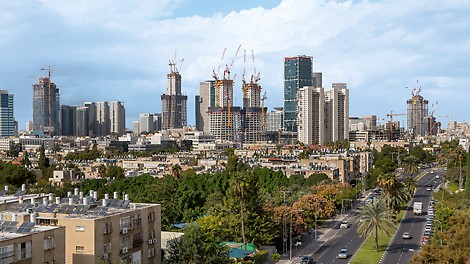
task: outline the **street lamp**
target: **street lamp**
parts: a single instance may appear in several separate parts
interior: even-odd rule
[[[291,260],[292,254],[292,219],[293,213],[298,212],[302,212],[305,210],[293,210],[295,211],[291,211],[290,220],[290,243],[289,248],[290,246],[289,253],[289,260]]]
[[[352,199],[343,199],[341,203],[341,218],[343,218],[343,208],[344,204],[343,204],[345,200],[352,201]]]
[[[436,219],[434,220],[438,222],[439,222],[441,231],[441,236],[442,234],[443,231],[442,230],[442,222],[440,220]],[[440,235],[440,246],[442,247],[443,246],[442,243],[442,238]]]

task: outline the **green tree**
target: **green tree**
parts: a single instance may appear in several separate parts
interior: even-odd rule
[[[181,238],[170,240],[168,249],[169,256],[167,260],[173,264],[198,264],[202,263],[213,264],[229,264],[231,262],[227,255],[228,249],[219,244],[220,240],[216,237],[212,236],[204,232],[198,225],[189,225],[184,229],[184,234]]]
[[[378,186],[382,188],[387,197],[387,201],[388,209],[390,212],[391,201],[391,197],[393,194],[397,186],[398,181],[395,175],[391,173],[381,175],[377,178],[377,182]]]
[[[246,246],[245,227],[245,223],[244,212],[245,202],[247,190],[250,187],[245,179],[241,177],[239,177],[232,180],[231,187],[232,194],[236,197],[237,197],[240,202],[241,225],[242,239],[244,248],[246,251]]]
[[[393,222],[388,216],[387,212],[387,208],[384,202],[380,199],[376,199],[371,203],[365,204],[362,209],[360,214],[358,216],[358,234],[363,237],[367,237],[373,233],[375,240],[376,251],[379,252],[378,243],[379,231],[381,231],[388,235],[392,235],[395,230]]]
[[[176,164],[171,167],[171,170],[173,177],[178,178],[181,176],[182,169],[180,165],[178,164]]]
[[[468,152],[467,155],[467,168],[466,173],[465,188],[464,193],[465,191],[465,197],[468,199],[470,199],[470,152]]]
[[[48,168],[50,166],[49,159],[50,158],[47,158],[45,154],[45,150],[44,146],[41,145],[39,148],[39,152],[38,167],[43,170]]]
[[[29,154],[25,149],[22,163],[23,166],[27,167],[31,166],[31,162],[29,158]]]
[[[113,178],[119,180],[119,179],[123,179],[125,176],[123,168],[119,166],[113,165],[111,165],[107,167],[106,174],[105,174],[107,178]]]
[[[417,173],[419,171],[417,163],[418,163],[418,159],[416,157],[412,156],[408,156],[403,159],[404,165],[404,172],[413,175],[413,173]]]
[[[406,176],[403,180],[403,182],[404,186],[408,193],[409,197],[412,197],[418,185],[417,186],[417,181],[415,177],[410,176]]]

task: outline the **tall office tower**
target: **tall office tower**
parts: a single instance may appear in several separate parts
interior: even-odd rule
[[[76,123],[77,106],[61,105],[61,135],[66,136],[71,136],[76,135]]]
[[[322,73],[320,72],[314,72],[313,75],[313,83],[314,81],[313,86],[316,87],[323,87],[322,82]]]
[[[215,85],[214,87],[215,81],[213,80],[209,80],[204,82],[200,82],[200,91],[198,96],[196,96],[196,100],[195,104],[196,110],[196,129],[199,131],[204,131],[205,133],[209,133],[209,120],[208,107],[215,107]]]
[[[266,108],[261,108],[260,104],[261,100],[261,86],[256,82],[258,81],[257,77],[252,76],[251,81],[247,83],[243,81],[242,89],[243,95],[243,142],[250,144],[260,142],[266,140],[265,117],[266,112]]]
[[[321,87],[306,86],[299,89],[297,97],[298,133],[298,141],[308,145],[316,144],[325,145],[325,125],[324,127],[325,119],[324,111],[325,109],[325,96],[324,89]]]
[[[157,113],[155,114],[154,115],[155,131],[161,131],[162,129],[162,115],[161,113]]]
[[[284,60],[284,128],[288,131],[297,132],[297,104],[296,106],[297,98],[297,91],[304,86],[314,86],[313,72],[313,58],[310,56],[296,56],[294,57],[285,57]]]
[[[158,131],[157,128],[157,115],[159,114],[144,113],[140,113],[139,118],[139,134],[141,133],[150,132],[154,132]]]
[[[75,129],[75,135],[80,137],[83,136],[90,136],[90,130],[89,126],[90,122],[89,120],[90,116],[89,112],[90,108],[86,106],[81,106],[76,108],[76,114],[75,118],[76,122]]]
[[[51,83],[50,78],[46,77],[41,77],[38,84],[33,84],[33,129],[37,131],[43,131],[47,134],[51,136],[59,134],[60,126],[59,114],[60,112],[60,101],[59,90],[54,83]]]
[[[349,139],[349,91],[346,83],[333,83],[330,90],[325,92],[325,136],[325,143],[333,142],[337,141],[341,141]]]
[[[266,113],[266,122],[265,127],[266,125],[266,131],[268,131],[273,132],[273,131],[277,132],[282,130],[283,120],[283,116],[284,116],[282,107],[275,107],[273,111],[269,112]]]
[[[117,101],[111,101],[113,102],[109,102],[109,123],[110,133],[113,133],[119,135],[119,136],[124,134],[126,129],[125,126],[125,108],[123,102]]]
[[[170,63],[170,72],[167,76],[168,83],[167,88],[167,93],[162,95],[161,94],[162,106],[162,129],[182,128],[182,127],[187,125],[187,96],[181,94],[181,76],[177,69],[175,64]]]
[[[95,116],[95,120],[96,136],[105,136],[110,134],[110,126],[109,122],[110,118],[110,113],[109,106],[108,102],[97,102],[93,104],[95,104],[96,108]]]
[[[418,94],[411,97],[411,99],[407,100],[407,126],[411,131],[413,138],[417,136],[426,136],[426,129],[425,118],[428,117],[428,100],[426,100],[420,95]]]
[[[15,130],[14,109],[14,95],[9,93],[7,90],[0,90],[0,136],[5,137],[15,136]]]
[[[96,136],[97,134],[97,106],[95,102],[86,102],[85,101],[84,106],[88,108],[88,136]]]

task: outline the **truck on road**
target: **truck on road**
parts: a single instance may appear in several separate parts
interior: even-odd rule
[[[414,202],[413,207],[413,213],[416,215],[421,215],[422,213],[422,209],[423,205],[422,202]]]

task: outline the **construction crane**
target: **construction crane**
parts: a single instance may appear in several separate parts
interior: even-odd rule
[[[180,63],[180,67],[178,68],[181,68],[183,61],[184,63],[184,58],[183,58],[180,60],[176,61],[176,48],[175,50],[174,56],[173,60],[169,60],[170,72],[173,73],[178,73],[178,69],[177,64]]]
[[[251,81],[257,83],[260,79],[260,73],[257,72],[256,67],[254,55],[254,53],[253,49],[251,50],[252,54],[252,59],[254,71],[253,75],[251,77]]]
[[[262,111],[261,120],[262,118],[261,122],[262,120],[262,128],[264,128],[265,124],[265,112],[264,103],[265,99],[267,99],[266,93],[265,91],[261,99],[262,103],[261,109]]]
[[[51,68],[51,66],[46,67],[48,68],[42,68],[39,70],[43,71],[47,71],[48,73],[48,80],[49,78],[48,85],[48,90],[47,94],[48,102],[48,130],[50,136],[52,127],[51,126],[52,122],[51,118],[52,114],[51,111],[52,107],[51,92],[51,71],[57,71],[57,69]]]
[[[393,117],[396,116],[406,116],[406,114],[394,114],[392,110],[391,112],[386,114],[386,116],[390,118],[389,129],[389,136],[388,141],[391,142],[392,140],[392,131]]]
[[[219,91],[221,83],[218,77],[219,71],[220,73],[220,68],[224,58],[226,52],[226,48],[224,48],[220,62],[217,68],[217,71],[213,70],[213,77],[215,81],[215,107],[219,107]]]

